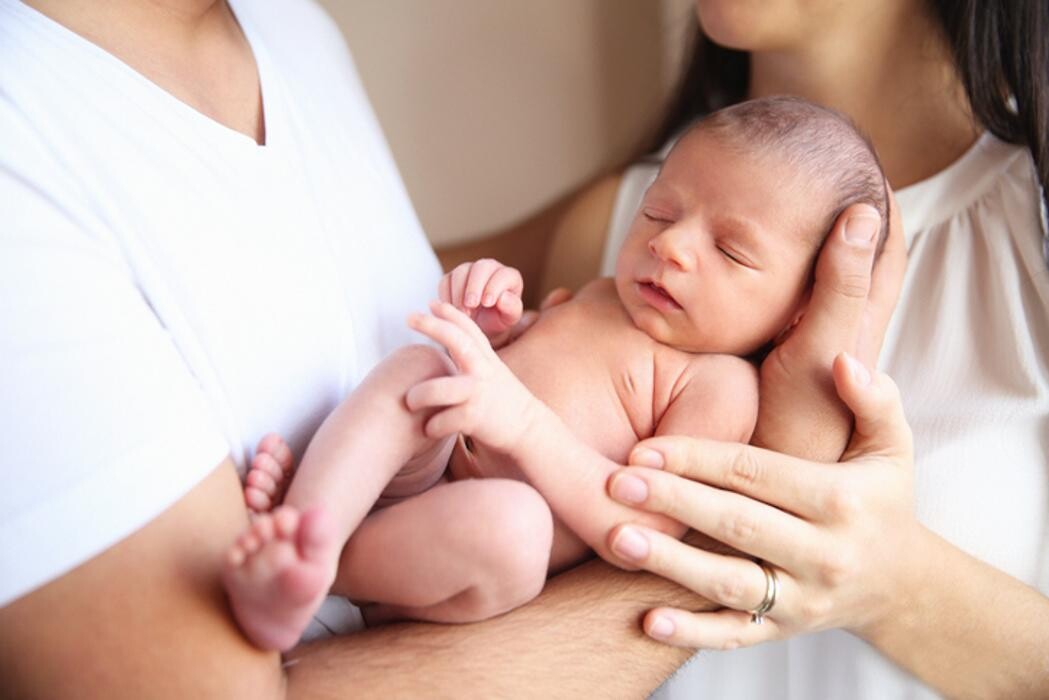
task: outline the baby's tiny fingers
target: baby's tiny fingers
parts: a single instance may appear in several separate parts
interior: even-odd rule
[[[483,306],[490,307],[495,305],[507,291],[519,297],[523,294],[523,280],[519,271],[511,267],[502,266],[492,274],[484,290]]]
[[[490,349],[490,342],[474,320],[453,305],[437,302],[431,302],[430,308],[434,316],[455,326],[480,348]]]
[[[456,405],[468,400],[473,394],[476,385],[473,377],[468,375],[451,376],[434,378],[417,384],[409,389],[406,395],[405,400],[409,410],[416,411],[425,408]]]
[[[461,307],[463,303],[463,298],[472,263],[462,263],[456,267],[449,273],[450,279],[450,297],[449,302],[457,307]]]
[[[456,406],[439,411],[426,422],[424,429],[426,436],[432,439],[439,439],[460,433],[469,433],[474,429],[473,415],[474,411],[473,404],[461,404]]]
[[[467,280],[463,297],[463,302],[460,308],[475,309],[482,304],[482,293],[487,300],[486,288],[501,264],[491,259],[481,259],[473,263]],[[488,302],[483,306],[492,306]]]
[[[438,290],[438,299],[447,303],[452,303],[451,282],[451,273],[443,275],[439,283]]]
[[[465,372],[470,372],[477,364],[479,357],[479,349],[475,340],[469,334],[450,320],[422,314],[414,314],[409,317],[408,324],[412,329],[428,337],[445,348],[458,368]],[[449,309],[469,320],[466,316],[449,304],[435,304],[432,308]]]
[[[499,296],[496,307],[503,322],[511,325],[521,318],[523,311],[523,303],[521,297],[511,292],[505,291]]]

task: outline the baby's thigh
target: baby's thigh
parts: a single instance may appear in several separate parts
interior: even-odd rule
[[[538,593],[546,577],[552,537],[552,515],[544,499],[530,486],[522,482],[500,479],[473,479],[457,482],[443,483],[423,493],[371,514],[351,537],[344,550],[337,590],[351,598],[410,606],[433,604],[466,589],[478,589],[487,602],[523,601]]]

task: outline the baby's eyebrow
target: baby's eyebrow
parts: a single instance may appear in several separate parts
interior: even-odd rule
[[[718,230],[733,237],[749,248],[759,249],[764,238],[760,227],[745,218],[734,216],[721,216],[716,222]]]

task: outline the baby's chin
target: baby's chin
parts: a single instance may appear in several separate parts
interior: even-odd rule
[[[718,354],[733,355],[746,358],[754,355],[760,351],[770,349],[771,341],[760,343],[745,343],[707,335],[700,337],[686,337],[671,327],[662,318],[639,314],[628,308],[628,314],[635,327],[656,342],[673,348],[680,351],[695,354]]]

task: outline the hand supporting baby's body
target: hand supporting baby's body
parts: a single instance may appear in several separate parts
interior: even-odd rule
[[[588,547],[615,562],[603,539],[614,524],[637,516],[605,496],[604,481],[639,439],[671,432],[746,441],[757,409],[754,369],[736,357],[687,354],[657,343],[632,325],[607,280],[585,287],[577,298],[544,314],[525,335],[495,354],[479,327],[450,304],[434,306],[434,315],[415,317],[411,325],[448,348],[456,367],[430,348],[408,347],[386,359],[329,417],[313,439],[284,501],[291,507],[258,517],[230,556],[226,579],[235,613],[252,640],[266,648],[291,647],[328,589],[359,602],[373,602],[370,620],[404,617],[450,622],[482,619],[525,602],[539,592],[548,569],[557,571],[587,556]],[[442,284],[441,296],[467,307],[494,339],[507,339],[520,311],[520,288],[485,305],[481,294],[468,299],[469,275],[452,283],[453,272]],[[472,452],[459,443],[449,469],[450,482],[441,476],[452,442],[460,432],[471,436]],[[649,522],[677,536],[683,532],[676,522]],[[488,266],[487,279],[505,279],[507,268]],[[381,494],[394,505],[369,513]],[[552,539],[550,508],[559,520]]]
[[[454,477],[505,477],[528,480],[549,503],[557,520],[550,568],[553,573],[581,560],[591,548],[610,562],[622,564],[606,547],[605,536],[614,525],[637,517],[606,497],[604,483],[640,439],[660,434],[682,434],[745,442],[749,439],[757,412],[756,370],[748,362],[732,356],[683,352],[658,342],[636,328],[624,310],[610,280],[598,280],[583,288],[572,300],[545,311],[521,338],[499,350],[497,359],[476,330],[455,308],[435,306],[433,316],[416,316],[411,325],[448,348],[463,381],[482,386],[466,399],[456,395],[445,413],[438,413],[426,427],[436,435],[453,428],[472,437],[473,450],[456,449],[449,468]],[[675,523],[664,521],[649,524],[680,536],[684,531]]]

